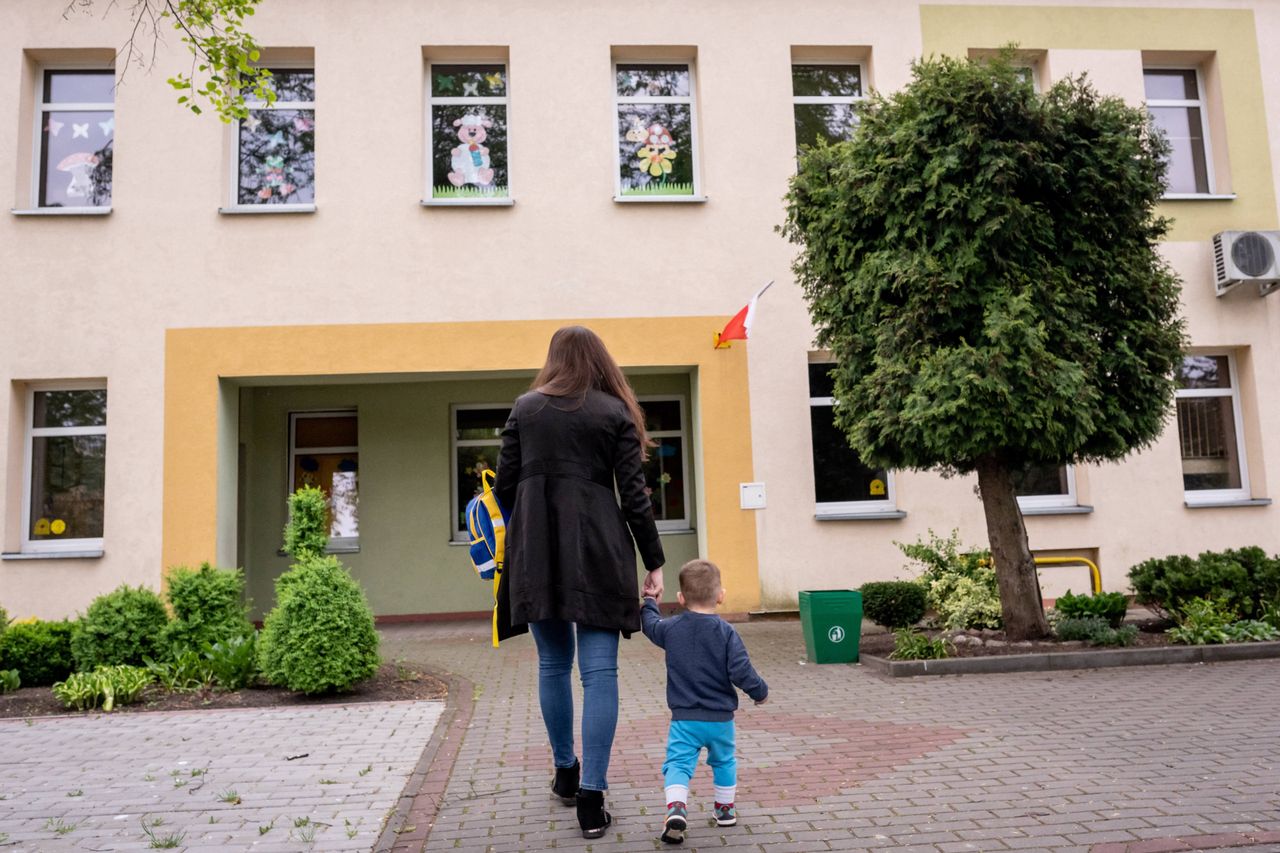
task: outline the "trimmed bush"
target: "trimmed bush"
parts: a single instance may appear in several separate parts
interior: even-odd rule
[[[1129,646],[1136,637],[1139,630],[1134,626],[1113,627],[1105,617],[1094,615],[1064,616],[1055,622],[1054,631],[1058,639],[1065,641],[1085,641],[1095,645],[1106,645]]]
[[[26,686],[48,686],[67,677],[76,668],[72,652],[73,623],[65,621],[31,621],[14,623],[0,637],[0,670],[17,670]]]
[[[170,618],[161,600],[154,591],[141,586],[134,588],[123,585],[115,590],[96,598],[77,624],[71,640],[71,646],[77,670],[88,671],[104,665],[142,665],[147,657],[159,659],[166,650],[161,639]]]
[[[1083,595],[1073,595],[1069,590],[1055,601],[1055,609],[1063,618],[1075,618],[1095,616],[1104,619],[1111,628],[1120,628],[1127,611],[1128,599],[1124,594],[1116,592],[1095,594],[1091,596]]]
[[[302,487],[289,496],[289,520],[284,529],[284,551],[300,563],[306,555],[323,555],[328,542],[328,502],[322,490],[314,487]]]
[[[250,634],[253,629],[247,617],[243,600],[244,580],[242,570],[215,568],[206,562],[194,570],[187,567],[176,567],[168,575],[167,597],[175,618],[165,626],[161,642],[171,658],[176,658],[186,651],[201,653],[208,646]]]
[[[1239,563],[1245,570],[1250,580],[1252,607],[1247,614],[1257,618],[1261,617],[1269,605],[1280,605],[1280,557],[1268,557],[1262,549],[1256,546],[1248,547],[1220,552],[1222,557]]]
[[[1198,598],[1219,602],[1234,612],[1252,615],[1253,599],[1248,572],[1240,562],[1225,555],[1206,552],[1198,558],[1177,555],[1147,560],[1130,569],[1129,576],[1136,600],[1166,618],[1173,617],[1182,612],[1191,600]]]
[[[944,540],[929,530],[929,542],[920,540],[913,544],[896,543],[902,552],[921,568],[920,582],[926,587],[926,605],[936,613],[938,623],[947,629],[1000,628],[1003,622],[996,575],[989,551],[977,549],[962,551],[959,533],[955,530]]]
[[[894,629],[915,625],[924,617],[926,606],[925,588],[918,582],[898,581],[864,583],[861,588],[864,613],[873,621],[887,628]]]
[[[259,669],[270,682],[297,692],[311,694],[346,691],[375,673],[379,664],[378,643],[372,612],[362,589],[336,558],[310,554],[276,580],[277,605],[268,615],[258,642]]]

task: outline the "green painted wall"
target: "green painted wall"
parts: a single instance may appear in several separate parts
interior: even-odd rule
[[[464,545],[451,544],[451,404],[508,402],[528,388],[528,378],[494,380],[253,387],[241,389],[239,440],[243,475],[237,542],[255,618],[260,618],[274,602],[273,580],[289,566],[288,558],[280,554],[288,485],[288,414],[296,411],[355,408],[359,416],[359,552],[338,555],[365,589],[376,614],[385,615],[482,611],[492,607],[490,586],[476,579]],[[679,394],[686,397],[686,421],[692,422],[689,375],[643,375],[630,377],[639,395]],[[695,531],[663,534],[668,570],[668,597],[674,597],[675,572],[682,563],[699,555]],[[691,447],[687,454],[692,478],[695,455]]]

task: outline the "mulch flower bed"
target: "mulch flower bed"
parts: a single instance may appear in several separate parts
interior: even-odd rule
[[[1117,646],[1095,646],[1082,641],[1061,641],[1054,639],[1035,641],[1009,642],[1002,631],[985,629],[964,631],[923,631],[931,638],[943,636],[952,642],[947,654],[949,658],[984,657],[1017,654],[1102,651],[1122,648]],[[1165,632],[1170,623],[1153,620],[1134,624],[1140,630],[1128,648],[1168,647],[1174,644]],[[894,648],[894,634],[887,633],[862,634],[859,653],[888,658]]]
[[[303,707],[380,701],[444,699],[448,692],[446,682],[401,664],[383,664],[375,676],[347,693],[316,696],[307,696],[276,687],[258,687],[229,692],[206,690],[186,692],[169,692],[154,684],[146,689],[141,700],[135,704],[117,707],[112,714],[160,711],[219,709],[224,708]],[[0,696],[0,718],[22,718],[66,714],[100,714],[102,711],[76,712],[64,708],[48,687],[30,687]]]

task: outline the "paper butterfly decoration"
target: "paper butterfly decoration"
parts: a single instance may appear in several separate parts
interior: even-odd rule
[[[73,139],[81,137],[88,138],[89,123],[80,124],[76,123],[73,123]]]
[[[485,76],[485,80],[493,90],[499,90],[503,88],[504,82],[501,73],[497,72],[493,72]]]
[[[252,132],[256,131],[261,124],[261,120],[251,115],[243,120],[243,124],[248,130]]]
[[[51,135],[57,137],[62,129],[65,125],[64,123],[53,119],[49,119],[47,127]]]
[[[108,136],[112,135],[114,128],[114,116],[104,121],[98,122],[97,123],[100,128],[103,135]]]
[[[463,92],[464,96],[479,96],[479,81],[476,81],[463,82]]]

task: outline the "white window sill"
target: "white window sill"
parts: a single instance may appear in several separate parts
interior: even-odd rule
[[[1243,498],[1241,499],[1201,500],[1188,499],[1183,502],[1188,509],[1217,508],[1265,506],[1271,505],[1272,500],[1268,498]]]
[[[493,198],[470,198],[448,199],[422,199],[419,204],[424,207],[507,207],[514,206],[515,200],[510,197],[495,197]]]
[[[817,512],[814,516],[815,520],[822,522],[833,521],[860,521],[883,520],[893,520],[905,518],[908,514],[904,511],[886,508],[881,510],[862,512]]]
[[[1058,515],[1089,514],[1095,510],[1091,505],[1064,505],[1062,506],[1042,506],[1020,507],[1022,515],[1027,516]]]
[[[709,197],[704,195],[666,196],[657,195],[635,196],[619,196],[615,195],[613,199],[614,203],[625,204],[668,203],[686,203],[699,204],[708,202]]]
[[[317,209],[315,204],[307,204],[305,205],[239,205],[219,208],[218,213],[222,215],[287,214],[314,214]]]
[[[11,552],[0,553],[0,560],[9,561],[34,560],[72,559],[96,559],[104,556],[104,551],[100,549],[86,549],[86,550]]]
[[[112,211],[112,206],[104,207],[53,207],[29,209],[11,209],[11,214],[15,216],[102,216],[109,215]]]
[[[1208,193],[1168,193],[1163,195],[1161,200],[1166,201],[1227,201],[1236,199],[1237,195],[1233,193],[1222,194]]]
[[[675,535],[688,535],[696,532],[694,528],[686,526],[687,527],[669,528],[658,528],[658,532],[660,536]]]
[[[349,540],[327,545],[324,551],[325,554],[347,554],[360,553],[361,550],[359,542],[355,540]],[[282,557],[288,556],[287,552],[282,549],[278,549],[276,555]]]

